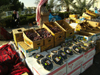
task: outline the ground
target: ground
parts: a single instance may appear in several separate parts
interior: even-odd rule
[[[79,75],[100,75],[100,53],[99,53],[95,55],[93,65],[86,70],[86,71]],[[9,41],[13,41],[13,38],[12,40],[4,41],[0,41],[0,45],[3,45],[9,42]],[[26,28],[27,29],[31,28],[31,27],[27,25],[22,25],[24,26],[20,26]],[[12,29],[10,28],[5,28],[8,32],[12,32]],[[38,28],[35,24],[34,27],[36,30]]]

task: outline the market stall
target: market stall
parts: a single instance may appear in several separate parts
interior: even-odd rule
[[[14,43],[10,43],[2,46],[0,48],[0,54],[4,56],[0,56],[0,67],[3,69],[0,71],[0,75],[9,74],[13,74],[18,73],[18,75],[22,74],[23,75],[23,73],[28,74],[32,73],[34,75],[78,75],[82,73],[93,64],[93,59],[94,55],[100,52],[99,44],[100,42],[100,35],[99,22],[96,22],[96,24],[90,23],[94,21],[87,21],[85,20],[78,23],[78,20],[76,24],[76,22],[75,17],[77,20],[77,15],[70,15],[70,18],[74,18],[74,23],[70,22],[67,21],[70,19],[59,20],[61,21],[49,22],[44,22],[42,28],[36,29],[30,29],[20,28],[12,30],[13,33]],[[6,69],[6,73],[4,70],[1,64],[3,64]],[[90,13],[93,14],[91,15],[97,17],[98,15]],[[9,68],[11,68],[12,69],[7,69]],[[6,63],[8,64],[5,64]]]

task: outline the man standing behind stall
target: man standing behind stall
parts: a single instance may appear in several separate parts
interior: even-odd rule
[[[19,20],[19,16],[17,12],[17,11],[14,10],[12,15],[12,19],[13,23],[12,27],[18,27]]]
[[[46,4],[48,0],[40,0],[40,1],[37,7],[36,13],[36,17],[37,25],[40,27],[38,28],[42,28],[44,22],[50,21],[49,20],[49,13],[46,7]]]

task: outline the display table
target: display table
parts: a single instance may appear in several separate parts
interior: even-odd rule
[[[93,63],[92,58],[94,57],[95,53],[95,47],[90,49],[86,52],[83,52],[80,54],[79,55],[75,54],[72,56],[67,59],[69,60],[64,61],[64,64],[60,66],[61,65],[58,65],[53,62],[53,69],[50,71],[45,70],[43,66],[37,63],[36,59],[32,57],[27,58],[25,59],[27,64],[31,70],[34,75],[78,75],[84,71],[89,67],[92,65],[92,64],[88,66],[84,69],[83,70],[84,63],[86,66],[86,62],[88,65],[89,61],[91,63]],[[49,50],[45,53],[44,53],[45,55],[48,51],[49,52],[53,50],[56,50],[60,47],[56,47],[54,48]],[[42,51],[41,55],[43,53]]]

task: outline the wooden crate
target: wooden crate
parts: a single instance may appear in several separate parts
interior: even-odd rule
[[[78,18],[78,16],[74,14],[70,14],[69,17],[72,18]]]
[[[16,28],[18,29],[14,29],[12,30],[13,34],[13,38],[16,45],[18,48],[18,44],[16,44],[20,41],[23,41],[23,31],[26,29],[24,28]]]
[[[54,37],[54,43],[62,43],[63,40],[64,42],[65,38],[65,32],[63,31],[64,30],[59,27],[61,30],[61,32],[55,33],[51,30],[50,30],[48,26],[50,26],[51,24],[52,27],[57,26],[58,28],[58,25],[56,23],[52,22],[46,22],[43,24],[43,28],[47,29],[50,33],[51,31],[51,33]],[[55,46],[57,46],[56,44]],[[60,41],[61,42],[59,42],[59,41]]]
[[[50,43],[52,44],[46,44],[48,45],[41,46],[41,52],[46,51],[54,47],[54,43]]]
[[[26,35],[25,32],[31,31],[31,32],[35,33],[36,32],[39,37],[40,35],[33,29],[27,29],[29,30],[25,30],[23,33],[24,42],[32,48],[36,48],[42,46],[43,46],[43,39],[35,41],[30,40]]]
[[[92,21],[87,20],[88,23],[94,27],[98,27],[96,28],[100,27],[100,22]]]
[[[63,20],[59,20],[61,21],[55,21],[56,24],[64,31],[65,31],[65,38],[66,38],[70,37],[74,35],[74,30],[68,23]]]
[[[54,37],[53,36],[49,38],[43,38],[43,46],[44,46],[54,43]],[[41,29],[38,29],[35,31],[39,30]],[[38,31],[37,33],[39,34]],[[47,29],[46,28],[46,30],[47,30]],[[51,35],[52,35],[52,34],[51,33]]]

